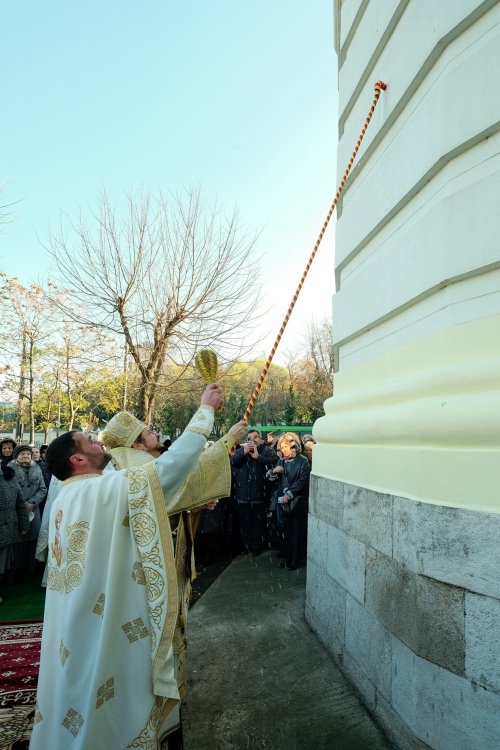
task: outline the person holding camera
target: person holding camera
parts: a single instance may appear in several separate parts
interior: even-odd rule
[[[265,547],[266,539],[266,508],[268,497],[268,485],[265,480],[267,471],[277,463],[279,457],[274,449],[262,443],[261,433],[257,430],[250,429],[246,443],[236,450],[232,458],[232,465],[236,472],[234,487],[234,496],[237,503],[243,551],[244,555],[250,552],[255,556],[260,555]]]
[[[281,457],[274,467],[267,472],[267,479],[274,484],[275,490],[273,494],[276,504],[276,512],[277,524],[282,529],[283,543],[283,553],[286,560],[279,565],[290,570],[296,570],[306,555],[308,502],[309,491],[310,467],[308,460],[301,453],[301,446],[298,437],[293,433],[287,433],[278,440],[277,447]]]

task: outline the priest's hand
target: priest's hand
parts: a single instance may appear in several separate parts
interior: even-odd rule
[[[217,500],[213,500],[215,501],[211,501],[200,507],[203,509],[207,509],[211,511],[215,509],[217,506],[219,501]]]
[[[201,398],[201,404],[212,406],[216,410],[221,408],[223,404],[223,398],[222,393],[218,385],[214,383],[207,386]]]
[[[246,420],[241,420],[229,429],[229,433],[234,439],[237,443],[241,443],[247,433],[248,428],[248,424]]]

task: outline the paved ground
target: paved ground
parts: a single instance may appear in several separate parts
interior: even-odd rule
[[[274,552],[266,552],[260,558],[240,557],[230,564],[191,609],[189,617],[190,643],[187,658],[189,692],[183,707],[184,745],[186,750],[388,750],[391,746],[363,708],[325,650],[304,619],[305,569],[292,572],[280,569]]]

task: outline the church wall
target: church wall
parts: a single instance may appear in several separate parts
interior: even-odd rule
[[[311,485],[306,610],[307,620],[397,747],[406,750],[429,747],[441,750],[496,750],[500,745],[500,658],[498,654],[500,627],[500,515],[427,504],[316,476]]]
[[[500,747],[500,660],[496,654],[500,633],[500,388],[500,214],[497,208],[500,182],[500,5],[495,0],[437,3],[432,0],[343,0],[335,3],[335,41],[339,62],[339,180],[343,173],[370,103],[375,80],[387,83],[338,207],[336,234],[336,294],[334,298],[335,395],[325,403],[325,416],[316,423],[309,526],[306,617],[398,748],[486,750]]]

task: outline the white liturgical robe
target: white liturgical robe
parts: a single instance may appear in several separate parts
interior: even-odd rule
[[[175,492],[194,468],[213,425],[213,408],[202,405],[181,437],[159,458],[142,466],[96,475],[75,476],[65,481],[51,511],[48,545],[48,577],[37,703],[30,749],[121,750],[132,747],[156,750],[167,715],[179,697],[172,656],[172,641],[179,605],[175,577],[173,550],[168,515],[200,503],[199,499]]]

